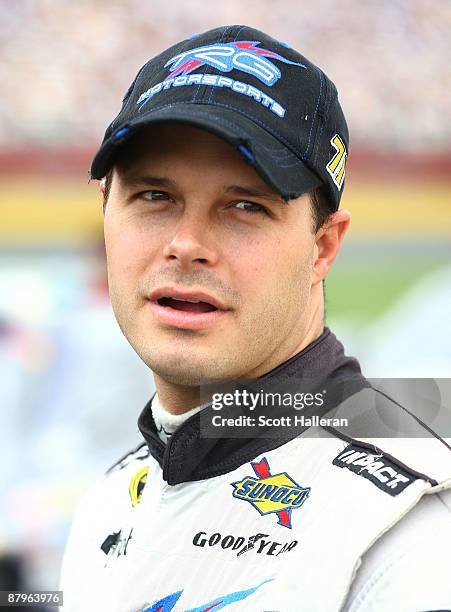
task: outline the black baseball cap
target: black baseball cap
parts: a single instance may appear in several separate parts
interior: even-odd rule
[[[175,45],[148,61],[139,71],[124,97],[120,112],[108,127],[101,145],[92,163],[91,176],[95,179],[102,179],[113,166],[123,146],[143,127],[163,122],[183,123],[207,130],[229,142],[272,188],[286,200],[297,197],[320,186],[325,186],[332,210],[337,210],[343,189],[348,148],[348,129],[338,98],[336,87],[323,71],[294,49],[258,30],[242,25],[232,25],[217,28],[194,36]]]

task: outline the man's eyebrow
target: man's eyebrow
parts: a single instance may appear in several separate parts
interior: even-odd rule
[[[168,178],[164,177],[155,177],[147,175],[142,176],[129,173],[123,173],[121,177],[121,183],[127,186],[138,185],[142,185],[158,187],[175,187],[175,182]]]
[[[286,204],[285,200],[278,194],[268,187],[269,188],[255,186],[230,185],[224,188],[224,193],[228,194],[231,193],[245,196],[254,197],[258,197],[275,200],[281,203]]]

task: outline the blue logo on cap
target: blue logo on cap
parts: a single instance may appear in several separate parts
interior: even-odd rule
[[[281,77],[281,70],[267,58],[275,59],[284,63],[304,68],[305,65],[291,61],[274,52],[259,47],[260,41],[239,41],[222,44],[212,44],[190,50],[173,57],[164,66],[170,66],[170,74],[166,80],[182,75],[187,75],[204,65],[208,65],[222,72],[229,72],[235,69],[254,76],[268,86],[274,85]]]

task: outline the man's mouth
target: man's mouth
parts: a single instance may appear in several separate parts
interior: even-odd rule
[[[163,326],[173,328],[195,330],[207,329],[213,326],[221,319],[229,314],[230,310],[219,298],[201,289],[165,286],[156,289],[150,293],[148,299],[156,321]]]
[[[159,305],[172,309],[190,312],[199,313],[203,313],[218,310],[217,308],[208,302],[200,301],[183,300],[170,297],[163,297],[157,300]]]

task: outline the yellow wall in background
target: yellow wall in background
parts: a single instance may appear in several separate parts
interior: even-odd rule
[[[0,186],[0,242],[3,247],[13,246],[67,244],[83,244],[99,238],[102,230],[101,200],[97,182],[86,183],[60,179],[49,181],[26,179],[3,180]],[[412,185],[362,182],[354,182],[347,186],[341,205],[353,212],[351,235],[356,238],[369,235],[393,237],[431,237],[446,238],[451,236],[451,183],[417,183]]]
[[[400,236],[427,237],[435,236],[445,238],[451,237],[451,183],[416,182],[410,185],[393,183],[352,183],[347,187],[342,200],[341,207],[350,209],[352,216],[352,234],[361,235],[375,234],[390,237]]]
[[[48,244],[74,244],[90,242],[99,236],[102,230],[102,218],[101,199],[97,182],[86,183],[59,179],[45,182],[27,179],[20,181],[16,179],[0,183],[0,241],[2,245],[8,246],[32,244],[44,246]]]

